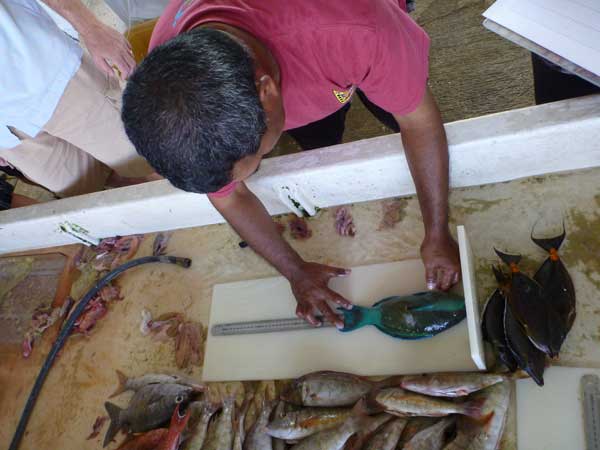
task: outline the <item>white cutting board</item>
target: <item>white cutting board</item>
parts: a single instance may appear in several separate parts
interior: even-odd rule
[[[203,380],[210,381],[260,380],[294,378],[309,372],[320,370],[338,370],[364,375],[385,375],[442,371],[470,371],[478,369],[471,355],[469,328],[474,339],[479,340],[473,347],[478,351],[482,349],[478,328],[478,311],[472,283],[472,267],[467,271],[471,258],[465,257],[463,261],[463,283],[470,285],[467,312],[470,317],[454,327],[432,338],[416,341],[404,341],[387,336],[372,326],[344,334],[333,328],[314,329],[264,334],[232,336],[213,336],[209,331],[214,324],[295,317],[296,302],[286,278],[278,277],[216,285],[214,286],[203,372]],[[424,268],[420,259],[401,261],[353,268],[350,276],[332,280],[330,286],[355,304],[368,306],[390,295],[403,295],[425,290]],[[459,237],[464,250],[468,250],[465,240],[464,230],[461,226]],[[482,354],[477,354],[477,360],[483,360]],[[468,328],[467,321],[474,326]]]
[[[538,387],[530,378],[517,381],[517,441],[519,450],[585,450],[585,444],[580,382],[582,376],[586,374],[593,374],[600,375],[600,369],[571,368],[563,367],[549,367],[544,374],[545,387]]]

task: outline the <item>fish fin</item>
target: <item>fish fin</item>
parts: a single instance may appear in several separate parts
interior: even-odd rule
[[[373,389],[375,390],[383,388],[392,387],[400,387],[405,376],[401,375],[397,375],[395,376],[391,376],[379,381],[374,383]]]
[[[507,378],[513,380],[525,379],[531,377],[524,370],[520,369],[519,369],[514,372],[509,374],[506,374]]]
[[[377,394],[381,388],[377,388],[368,393],[365,397],[361,398],[355,405],[352,412],[367,414],[372,414],[384,412],[384,408],[377,402],[376,397]]]
[[[495,248],[494,249],[495,252],[501,260],[506,264],[510,266],[512,264],[510,263],[518,264],[520,261],[522,257],[520,254],[510,254],[504,253],[499,250]]]
[[[105,402],[105,408],[108,414],[110,419],[110,423],[103,442],[103,447],[106,447],[113,439],[122,426],[121,421],[121,412],[124,410],[118,406],[114,404],[109,402]]]
[[[566,236],[566,230],[563,221],[563,230],[561,234],[553,237],[547,238],[534,238],[532,229],[531,236],[531,240],[537,245],[548,252],[552,249],[558,250],[562,244]]]
[[[126,383],[128,379],[128,378],[124,373],[117,369],[116,372],[118,379],[118,385],[116,389],[108,398],[112,398],[126,391]]]
[[[467,402],[463,404],[463,413],[468,416],[474,419],[479,420],[483,419],[482,415],[483,413],[482,409],[486,401],[485,397]]]

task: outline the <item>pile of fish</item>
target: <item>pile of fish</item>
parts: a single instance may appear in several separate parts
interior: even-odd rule
[[[552,358],[558,357],[560,349],[575,320],[576,312],[576,303],[574,286],[568,272],[557,253],[565,237],[565,230],[562,234],[553,238],[539,239],[532,237],[533,242],[550,254],[532,278],[519,269],[520,255],[511,255],[495,250],[501,260],[510,268],[510,274],[505,273],[501,267],[492,267],[499,285],[488,299],[484,308],[482,319],[483,338],[496,348],[500,361],[512,372],[519,367],[527,372],[539,386],[544,386],[543,375],[546,364],[546,355]]]
[[[156,374],[129,379],[120,374],[120,385],[114,395],[130,390],[136,391],[127,408],[121,409],[108,401],[105,405],[111,421],[104,440],[105,447],[121,429],[131,433],[118,450],[283,450],[289,448],[293,450],[392,450],[396,449],[427,450],[457,449],[492,450],[498,447],[505,425],[511,390],[510,375],[486,373],[445,373],[426,375],[395,376],[379,381],[339,372],[315,372],[294,380],[281,394],[279,400],[270,398],[266,392],[258,403],[255,394],[246,393],[238,408],[234,395],[222,397],[217,403],[209,393],[211,389],[181,377]],[[251,405],[259,405],[251,416]]]

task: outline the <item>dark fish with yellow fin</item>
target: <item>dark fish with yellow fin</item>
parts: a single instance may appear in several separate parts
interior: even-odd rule
[[[510,280],[506,287],[505,293],[511,313],[523,330],[525,334],[538,349],[547,354],[551,353],[549,345],[550,340],[549,325],[549,306],[544,300],[542,293],[542,289],[540,284],[519,270],[518,265],[521,259],[521,255],[507,254],[495,249],[495,251],[502,261],[510,267]],[[505,326],[505,332],[508,334]]]
[[[500,359],[510,372],[514,372],[517,368],[517,363],[508,347],[504,327],[504,311],[507,306],[506,298],[502,289],[498,287],[493,292],[486,302],[483,310],[481,323],[483,339],[491,344],[497,351]],[[505,281],[506,277],[499,268],[491,266],[498,282],[502,285]]]
[[[564,228],[562,234],[551,238],[536,238],[531,236],[532,241],[537,245],[548,252],[549,256],[540,267],[534,276],[534,280],[541,284],[543,298],[549,305],[551,311],[549,332],[550,336],[549,348],[551,357],[558,356],[561,346],[572,326],[576,316],[576,304],[575,291],[572,280],[566,268],[558,255],[558,250],[563,242],[566,235]]]
[[[511,308],[505,307],[504,324],[508,345],[519,367],[527,372],[539,386],[544,386],[543,375],[545,368],[545,354],[532,344],[531,340],[525,335],[520,325],[514,317]]]

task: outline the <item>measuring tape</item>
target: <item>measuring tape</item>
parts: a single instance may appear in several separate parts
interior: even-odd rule
[[[582,376],[581,381],[582,394],[583,398],[584,426],[586,445],[586,450],[600,450],[600,378],[596,375],[589,374]]]
[[[217,324],[212,327],[211,332],[213,336],[225,336],[234,335],[257,334],[290,331],[312,329],[334,326],[328,322],[322,320],[318,317],[322,322],[321,327],[316,327],[310,324],[303,319],[297,318],[289,318],[266,320]]]

